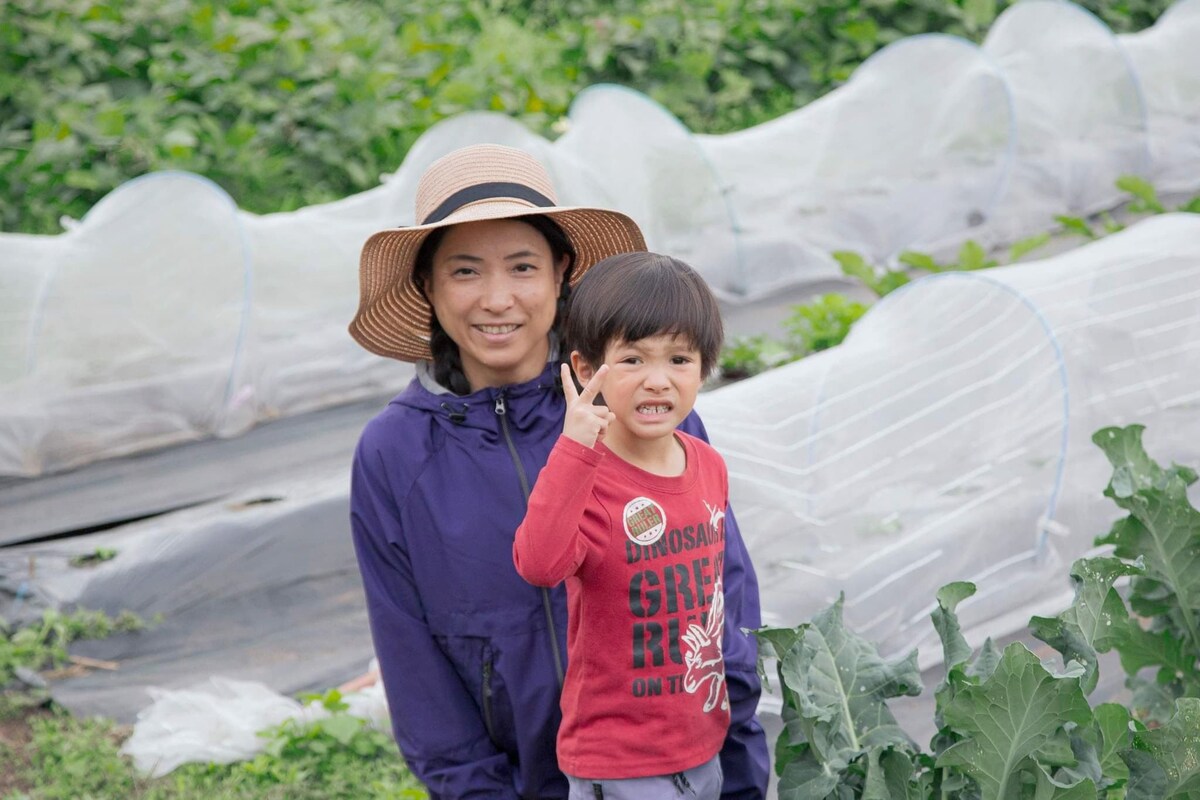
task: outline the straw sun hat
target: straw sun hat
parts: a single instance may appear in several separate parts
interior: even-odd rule
[[[644,238],[635,221],[622,213],[603,209],[559,206],[548,175],[539,162],[523,151],[498,145],[476,145],[456,150],[433,163],[419,181],[416,198],[416,226],[378,231],[365,242],[360,259],[360,304],[348,331],[361,346],[374,353],[408,362],[432,358],[429,347],[431,307],[412,279],[416,254],[431,231],[459,223],[537,215],[549,216],[563,229],[577,253],[571,280],[573,286],[592,265],[610,255],[646,249]]]

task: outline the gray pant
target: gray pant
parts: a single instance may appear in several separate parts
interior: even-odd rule
[[[724,777],[717,755],[710,760],[699,766],[677,774],[625,779],[590,779],[567,776],[569,784],[569,800],[676,800],[681,797],[687,800],[719,800]]]

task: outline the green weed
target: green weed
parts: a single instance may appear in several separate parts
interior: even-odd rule
[[[115,633],[142,630],[145,626],[144,620],[127,610],[114,618],[101,611],[81,609],[71,612],[46,610],[37,622],[19,627],[11,626],[0,618],[0,687],[12,680],[18,667],[35,671],[63,665],[68,659],[67,645],[78,639],[103,639]]]
[[[268,742],[264,751],[250,761],[230,764],[185,764],[166,776],[155,779],[142,778],[118,748],[128,731],[102,719],[82,720],[63,715],[32,721],[32,741],[27,749],[28,766],[18,767],[20,791],[9,794],[4,800],[108,800],[335,800],[422,800],[428,794],[407,769],[390,735],[368,728],[361,720],[345,715],[335,692],[330,692],[325,707],[339,709],[327,718],[308,724],[288,722],[262,733]]]
[[[78,555],[71,557],[68,563],[73,567],[79,568],[93,566],[113,559],[117,556],[118,551],[111,548],[97,547],[91,552]]]

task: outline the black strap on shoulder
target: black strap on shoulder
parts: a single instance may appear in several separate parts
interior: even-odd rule
[[[502,197],[523,200],[539,207],[551,207],[556,205],[551,199],[532,188],[523,184],[508,182],[488,182],[467,187],[456,192],[448,197],[430,214],[420,224],[430,224],[441,221],[462,206],[484,199]]]

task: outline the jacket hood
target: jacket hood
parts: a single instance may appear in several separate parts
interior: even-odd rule
[[[467,395],[457,395],[435,380],[429,361],[417,362],[416,377],[402,393],[392,400],[391,404],[403,406],[431,414],[450,425],[496,431],[498,424],[497,417],[501,407],[511,424],[520,429],[528,428],[551,412],[557,416],[561,423],[563,401],[558,360],[551,360],[537,377],[527,382],[496,387],[486,387]]]

